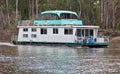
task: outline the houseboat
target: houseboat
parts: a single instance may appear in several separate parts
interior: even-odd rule
[[[98,36],[98,32],[99,26],[91,26],[83,25],[83,24],[82,20],[79,20],[78,17],[77,13],[72,11],[58,10],[53,10],[49,11],[45,11],[40,13],[40,20],[21,20],[18,25],[17,27],[18,29],[18,35],[12,39],[12,42],[15,44],[30,44],[43,45],[41,44],[48,45],[48,44],[51,45],[51,44],[58,45],[63,45],[76,46],[80,46],[97,47],[108,46],[109,44],[109,39],[106,37]]]

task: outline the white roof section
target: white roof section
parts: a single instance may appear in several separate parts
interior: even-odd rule
[[[16,26],[19,28],[44,28],[42,27],[47,28],[64,28],[62,27],[66,28],[68,27],[69,28],[99,28],[99,26],[77,26],[68,25],[64,26]]]
[[[63,10],[49,10],[51,11],[47,11],[41,12],[41,15],[50,14],[55,14],[59,16],[61,15],[59,14],[72,14],[78,16],[76,12]]]

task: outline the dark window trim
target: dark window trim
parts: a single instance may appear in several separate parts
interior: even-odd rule
[[[37,38],[37,34],[31,34],[31,38]]]
[[[58,28],[53,28],[53,34],[58,34]]]
[[[28,34],[23,34],[23,38],[28,38]]]
[[[47,34],[47,28],[41,28],[41,34]]]
[[[73,29],[71,28],[65,28],[64,31],[64,35],[72,35],[73,33]]]
[[[36,32],[37,30],[37,28],[32,28],[31,30],[32,32]]]
[[[28,32],[28,28],[23,28],[23,32]]]

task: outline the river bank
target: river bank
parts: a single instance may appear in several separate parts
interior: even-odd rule
[[[16,34],[16,30],[10,30],[4,29],[0,29],[0,42],[10,42],[11,38],[11,36]]]
[[[117,37],[112,37],[110,40],[110,48],[120,48],[120,36],[115,36]]]

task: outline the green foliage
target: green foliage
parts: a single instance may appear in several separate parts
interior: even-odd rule
[[[28,19],[28,10],[29,6],[28,5],[28,1],[26,0],[19,0],[18,4],[19,2],[18,7],[19,12],[21,15],[21,19]]]
[[[119,21],[117,24],[117,30],[120,31],[120,18]]]
[[[103,17],[104,22],[101,23],[101,7],[100,4],[101,6],[101,1],[105,2],[104,3],[104,4],[108,4],[106,2],[108,1],[108,3],[109,6],[107,7],[108,11],[108,17],[110,21],[108,21],[109,23],[107,24],[109,24],[108,28],[111,28],[112,26],[112,14],[113,12],[112,3],[114,1],[110,0],[38,0],[37,1],[38,7],[38,13],[42,12],[40,11],[51,10],[70,10],[75,11],[79,13],[80,19],[83,19],[84,22],[82,23],[86,24],[90,24],[88,23],[95,25],[101,26],[102,23],[102,25],[103,28],[107,26],[106,25],[105,21],[106,17]],[[15,24],[16,27],[15,21],[16,19],[16,0],[1,0],[0,3],[0,21],[2,25],[0,25],[0,26],[4,26],[4,27],[8,25],[10,26],[14,24]],[[35,0],[18,0],[18,13],[19,19],[34,19],[36,15],[36,9],[37,9],[35,1],[37,0]],[[120,30],[120,22],[118,22],[120,18],[120,7],[117,7],[118,6],[120,5],[120,0],[114,0],[116,1],[116,14],[115,12],[116,18],[117,23],[118,21],[117,25],[117,29]],[[10,24],[8,24],[8,20],[10,20]],[[7,6],[7,2],[5,1],[8,1],[8,9]],[[106,13],[103,15],[106,16]],[[105,9],[104,10],[105,12]]]

